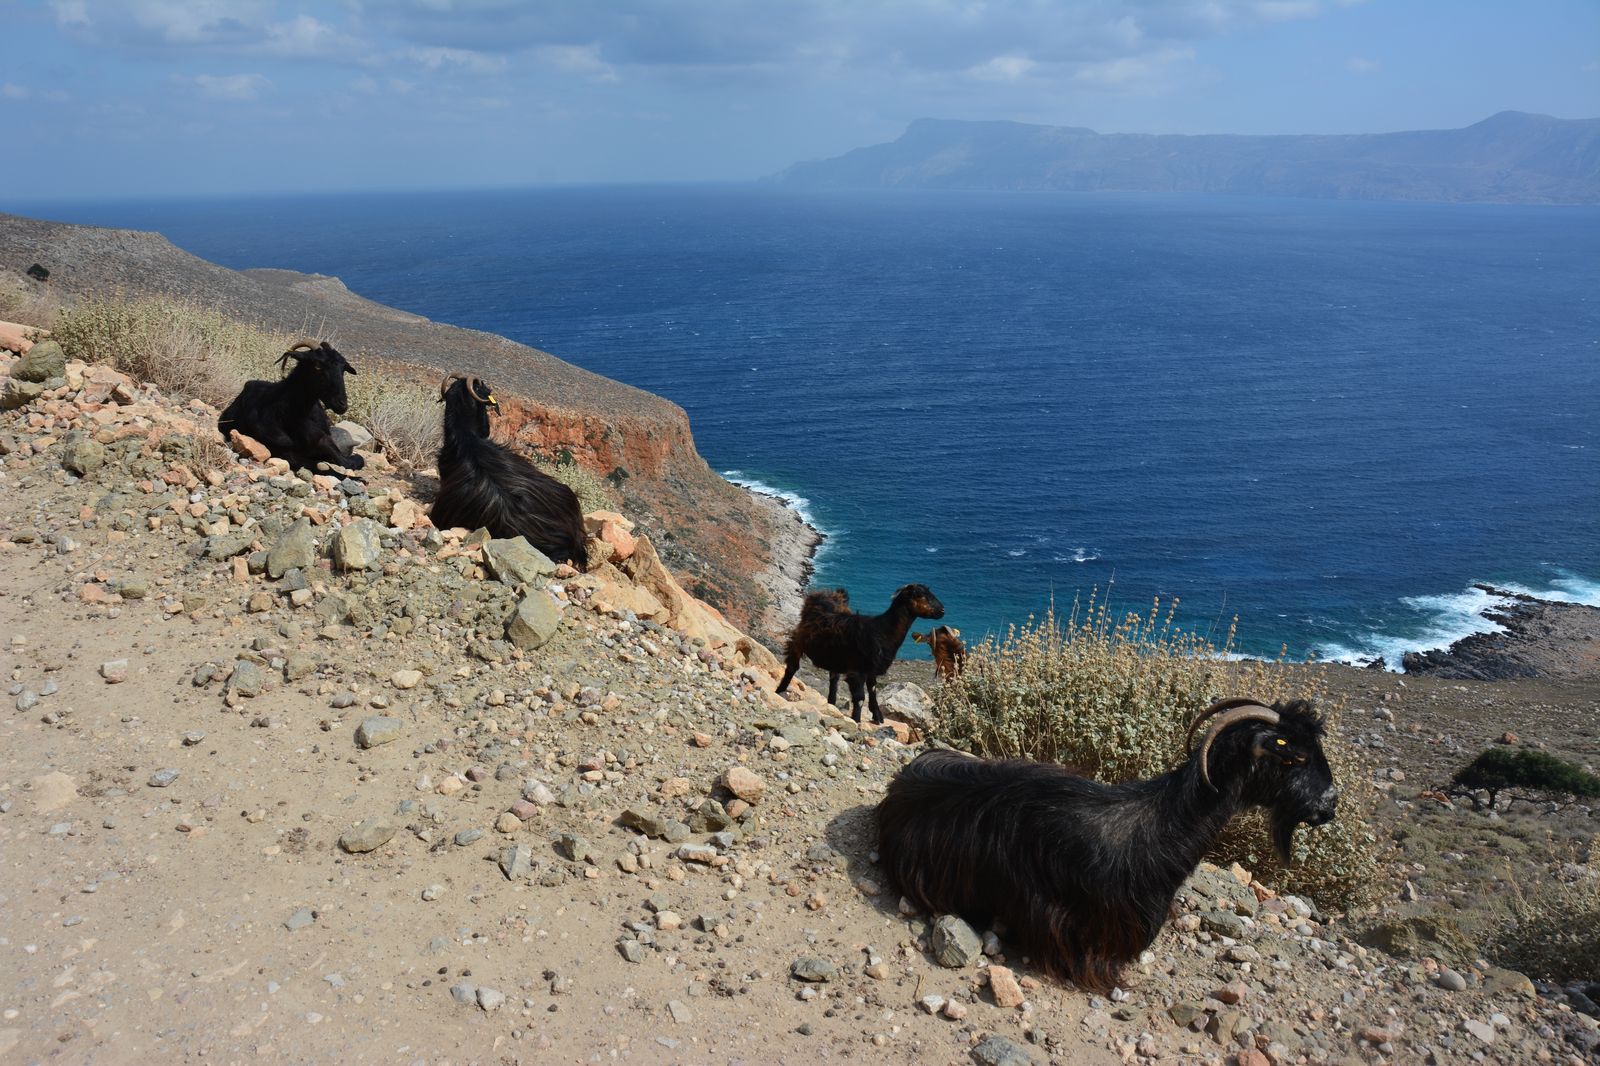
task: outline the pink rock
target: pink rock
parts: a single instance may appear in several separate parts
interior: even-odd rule
[[[988,976],[991,992],[996,1004],[1003,1008],[1012,1009],[1020,1006],[1026,998],[1013,972],[1007,967],[992,964],[988,969]]]
[[[229,434],[229,443],[236,453],[255,462],[264,462],[271,458],[271,453],[265,446],[251,437],[236,430],[231,430]]]

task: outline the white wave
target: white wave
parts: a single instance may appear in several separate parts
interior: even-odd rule
[[[726,480],[757,494],[776,499],[797,513],[806,524],[827,536],[833,535],[820,526],[810,508],[809,499],[791,491],[777,488],[745,474],[739,470],[726,470],[720,475]]]
[[[940,549],[937,547],[930,546],[924,548],[924,551],[931,554],[938,553]]]
[[[1098,560],[1101,556],[1099,550],[1082,547],[1074,548],[1071,555],[1056,554],[1052,557],[1055,562],[1062,563],[1068,562],[1081,563]]]
[[[1026,549],[1009,549],[1006,554],[1011,558],[1019,558],[1024,556],[1027,554]]]
[[[1402,598],[1401,603],[1420,615],[1420,622],[1408,634],[1378,631],[1316,645],[1312,650],[1319,660],[1352,663],[1382,657],[1388,670],[1399,671],[1404,654],[1447,648],[1457,641],[1474,634],[1503,632],[1505,628],[1486,616],[1489,612],[1508,603],[1507,597],[1490,594],[1474,586],[1456,593]],[[1559,572],[1548,588],[1540,590],[1505,581],[1488,583],[1507,592],[1532,596],[1540,599],[1600,606],[1600,582],[1566,572]]]

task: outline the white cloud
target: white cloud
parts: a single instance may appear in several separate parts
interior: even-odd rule
[[[1019,55],[1001,55],[969,68],[966,73],[975,80],[1014,83],[1020,81],[1035,69],[1038,65],[1033,59]]]
[[[582,46],[568,45],[549,45],[536,48],[532,53],[536,61],[561,71],[578,75],[599,83],[609,83],[618,81],[618,76],[613,66],[601,59],[598,45],[591,44]]]
[[[7,82],[0,85],[0,99],[15,100],[27,99],[31,94],[30,89]]]
[[[1350,72],[1360,75],[1375,73],[1382,69],[1382,65],[1379,61],[1357,56],[1352,56],[1346,62],[1346,67]]]
[[[432,71],[450,67],[459,68],[475,74],[492,74],[503,70],[507,63],[505,57],[486,54],[475,50],[447,47],[431,46],[408,48],[399,53],[400,58],[419,64]]]
[[[229,101],[248,101],[258,99],[263,92],[271,87],[271,83],[265,76],[255,73],[241,73],[230,75],[216,75],[202,74],[191,77],[174,76],[173,80],[179,84],[192,85],[208,98]]]
[[[1196,54],[1191,48],[1170,48],[1149,54],[1125,57],[1082,65],[1072,75],[1076,82],[1102,88],[1147,88],[1160,79],[1176,64],[1192,61]]]

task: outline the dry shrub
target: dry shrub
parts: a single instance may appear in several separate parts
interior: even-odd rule
[[[1234,635],[1232,628],[1221,647],[1173,625],[1172,607],[1163,614],[1158,603],[1146,614],[1119,618],[1092,594],[1087,605],[1061,620],[1052,609],[1043,620],[1012,628],[1004,639],[989,638],[971,648],[964,674],[941,688],[934,700],[941,734],[952,744],[982,755],[1030,758],[1065,763],[1100,781],[1121,782],[1163,774],[1187,758],[1184,743],[1191,720],[1218,699],[1244,694],[1266,703],[1298,698],[1311,699],[1328,718],[1331,735],[1340,707],[1326,701],[1324,687],[1313,672],[1260,661],[1227,662]],[[1346,907],[1370,895],[1376,870],[1376,839],[1369,828],[1377,797],[1366,777],[1355,770],[1332,737],[1325,746],[1343,795],[1338,819],[1328,826],[1296,833],[1296,864],[1286,869],[1277,861],[1259,813],[1237,819],[1219,841],[1213,860],[1242,862],[1268,884],[1310,896],[1325,907]]]
[[[1593,980],[1600,974],[1600,865],[1593,854],[1580,875],[1569,883],[1558,880],[1544,882],[1530,892],[1512,878],[1508,918],[1489,936],[1485,953],[1498,963],[1533,977],[1562,982],[1572,979]]]
[[[572,461],[548,462],[535,460],[535,465],[572,489],[577,496],[584,514],[602,510],[617,511],[619,508],[606,481],[591,470]]]
[[[93,363],[107,363],[139,380],[152,382],[165,393],[198,398],[218,407],[225,406],[251,377],[276,377],[275,361],[294,339],[242,323],[224,315],[177,300],[153,298],[110,298],[88,298],[77,306],[60,310],[53,333],[69,357]]]
[[[0,270],[0,319],[26,325],[49,328],[53,325],[60,305],[52,288],[38,283],[15,271]]]
[[[366,427],[397,461],[416,471],[432,466],[442,441],[442,410],[424,387],[374,374],[368,375],[359,374],[347,380],[350,408],[348,417]]]

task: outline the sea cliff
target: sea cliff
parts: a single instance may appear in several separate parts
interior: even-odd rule
[[[330,337],[363,371],[433,383],[447,373],[474,373],[496,384],[503,402],[498,432],[547,455],[563,454],[614,484],[627,512],[659,543],[663,561],[698,596],[725,612],[734,623],[772,641],[796,609],[795,575],[802,575],[815,539],[795,514],[719,478],[699,455],[685,411],[665,399],[571,365],[550,354],[488,333],[447,325],[363,299],[336,278],[278,269],[231,270],[182,251],[159,234],[67,224],[0,214],[0,268],[8,284],[44,304],[111,295],[171,297],[223,312],[245,323],[273,330]],[[43,282],[22,273],[35,263],[50,271]]]

